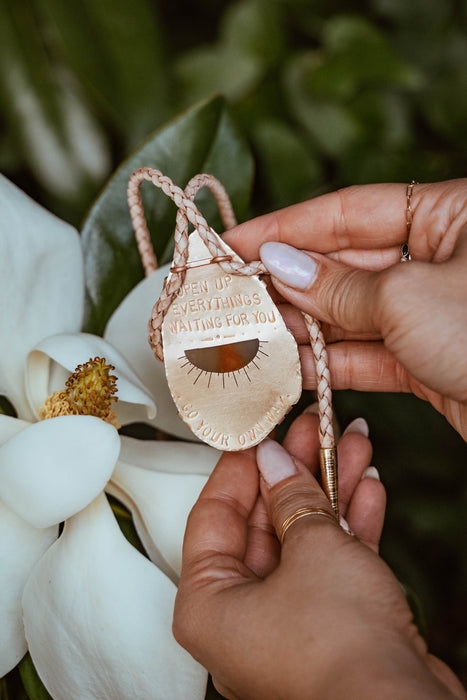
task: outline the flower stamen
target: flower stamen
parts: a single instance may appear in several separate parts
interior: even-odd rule
[[[88,415],[97,417],[117,427],[116,416],[111,404],[117,400],[115,394],[117,390],[116,383],[117,377],[109,373],[116,368],[108,363],[104,358],[96,357],[78,366],[66,382],[64,390],[51,394],[39,410],[39,415],[41,420],[64,415]]]

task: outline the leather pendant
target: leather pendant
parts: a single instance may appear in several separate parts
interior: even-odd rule
[[[227,274],[218,263],[205,264],[213,257],[195,230],[189,237],[188,267],[183,285],[166,314],[162,327],[165,369],[170,390],[180,416],[198,438],[217,449],[228,451],[242,450],[256,445],[279,423],[301,395],[302,383],[298,350],[293,336],[287,329],[263,282],[256,276]],[[241,260],[219,237],[219,246],[234,260]]]

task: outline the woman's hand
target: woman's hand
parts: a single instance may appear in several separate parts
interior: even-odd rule
[[[282,551],[276,536],[287,517],[303,506],[331,508],[311,472],[316,473],[318,457],[317,417],[306,413],[294,422],[284,443],[288,451],[269,439],[252,451],[223,454],[190,516],[185,537],[182,575],[175,607],[174,632],[179,642],[212,673],[217,689],[229,699],[255,700],[294,699],[370,700],[430,698],[466,698],[458,681],[442,662],[429,656],[415,626],[400,585],[376,552],[384,518],[385,492],[374,468],[368,469],[372,455],[364,421],[360,419],[351,424],[339,443],[340,481],[339,488],[342,513],[359,540],[350,535],[329,518],[317,515],[300,518],[286,531]]]
[[[299,314],[290,304],[325,322],[333,387],[337,389],[349,388],[367,391],[410,391],[427,400],[467,439],[467,183],[466,179],[414,187],[412,198],[413,221],[408,242],[412,258],[410,263],[400,263],[400,244],[406,241],[406,186],[401,184],[368,185],[352,187],[305,202],[245,223],[226,233],[224,239],[246,260],[261,258],[271,273],[274,286],[288,303],[282,309],[285,320],[300,344],[305,388],[315,388],[314,367],[305,327]]]

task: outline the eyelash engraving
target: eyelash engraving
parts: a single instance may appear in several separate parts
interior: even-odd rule
[[[262,356],[269,357],[263,348],[267,341],[259,341],[259,338],[211,347],[188,349],[179,359],[184,363],[180,366],[187,369],[187,376],[197,369],[201,370],[196,374],[193,384],[197,383],[202,376],[208,377],[207,388],[211,385],[212,376],[216,374],[222,376],[222,385],[225,389],[225,379],[232,377],[237,387],[241,376],[245,375],[248,381],[252,381],[247,371],[253,367],[260,371],[259,361]]]

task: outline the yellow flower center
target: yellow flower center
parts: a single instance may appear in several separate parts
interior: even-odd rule
[[[64,415],[88,415],[97,417],[113,425],[118,428],[115,414],[112,408],[112,402],[117,401],[116,392],[116,377],[110,374],[111,370],[116,369],[111,365],[106,363],[104,358],[95,357],[84,364],[78,366],[67,381],[64,390],[51,394],[39,410],[39,415],[41,420]]]

